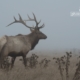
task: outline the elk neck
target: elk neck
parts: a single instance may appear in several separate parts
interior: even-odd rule
[[[31,50],[34,49],[37,44],[38,44],[39,40],[36,33],[33,32],[28,35],[30,43],[31,43]]]

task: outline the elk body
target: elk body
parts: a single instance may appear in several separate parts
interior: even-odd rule
[[[12,68],[14,64],[14,62],[17,56],[22,56],[23,57],[25,68],[27,66],[26,63],[27,62],[26,59],[26,53],[27,55],[29,51],[34,49],[34,48],[38,43],[40,39],[45,39],[48,37],[39,30],[44,27],[44,24],[41,26],[40,27],[38,26],[41,21],[38,22],[34,14],[33,13],[34,18],[33,19],[28,16],[28,20],[23,20],[19,14],[19,20],[17,20],[14,16],[14,20],[16,20],[8,25],[9,26],[15,23],[21,23],[26,26],[26,27],[30,29],[31,33],[27,35],[20,35],[22,34],[15,36],[6,36],[3,42],[3,47],[1,47],[0,58],[0,65],[1,65],[3,61],[7,56],[11,56],[12,58]],[[36,22],[36,26],[34,27],[29,27],[26,23],[26,21],[35,21]]]

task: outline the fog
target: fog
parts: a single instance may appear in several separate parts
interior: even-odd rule
[[[9,27],[6,27],[9,23],[13,21],[13,16],[15,16],[18,20],[18,13],[20,13],[23,19],[28,19],[27,14],[29,14],[29,16],[33,17],[32,12],[35,14],[38,20],[41,20],[41,24],[45,23],[45,26],[41,31],[46,34],[48,38],[45,40],[40,40],[39,44],[35,47],[35,50],[58,50],[56,49],[61,50],[62,50],[78,49],[79,50],[80,48],[80,15],[79,17],[80,12],[79,12],[80,6],[80,0],[12,0],[14,1],[10,0],[0,0],[0,37],[6,35],[11,36],[9,35],[25,34],[29,34],[30,32],[30,30],[23,25],[21,24],[14,24]],[[76,17],[75,15],[71,16],[71,13],[74,13],[72,12],[79,13]],[[35,25],[35,23],[27,23],[32,26],[33,25]]]

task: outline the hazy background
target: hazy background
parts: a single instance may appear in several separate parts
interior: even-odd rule
[[[25,25],[20,24],[16,24],[9,26],[11,27],[6,27],[9,23],[13,21],[13,16],[15,16],[18,20],[18,13],[20,13],[23,19],[27,19],[27,14],[28,14],[32,17],[33,17],[32,13],[33,11],[37,18],[37,19],[42,21],[41,24],[44,23],[45,25],[45,26],[41,31],[46,34],[48,38],[45,40],[41,40],[37,46],[36,46],[35,50],[38,50],[40,47],[40,50],[62,50],[66,49],[64,50],[73,49],[78,49],[79,51],[80,47],[80,17],[72,17],[70,16],[70,12],[78,12],[80,7],[80,0],[0,0],[0,37],[4,35],[16,35],[20,33],[22,34],[26,34],[30,33],[29,29],[24,26]],[[27,23],[32,26],[32,25],[36,23]]]

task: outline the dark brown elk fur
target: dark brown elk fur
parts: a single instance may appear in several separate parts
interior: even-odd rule
[[[31,30],[31,33],[27,35],[20,35],[22,34],[15,36],[7,36],[5,45],[3,45],[3,46],[0,53],[0,63],[2,63],[2,62],[7,56],[11,56],[12,58],[12,68],[14,63],[14,62],[17,56],[22,56],[24,61],[24,65],[27,66],[26,63],[27,62],[26,59],[26,53],[27,55],[29,51],[34,49],[35,47],[38,43],[40,39],[45,39],[48,37],[39,30],[42,28],[43,28],[44,24],[43,25],[39,27],[38,25],[40,22],[41,21],[37,22],[35,15],[33,13],[34,18],[35,19],[33,19],[28,16],[29,19],[27,20],[23,20],[19,14],[19,20],[17,20],[14,16],[14,20],[16,20],[8,25],[8,26],[14,23],[21,23]],[[36,22],[36,26],[34,27],[30,27],[24,22],[27,21],[35,21]]]

